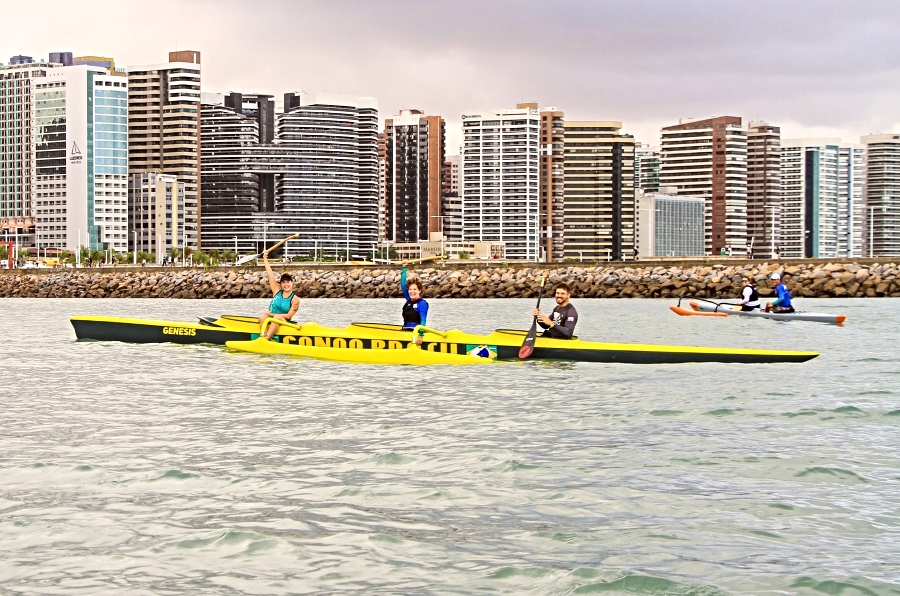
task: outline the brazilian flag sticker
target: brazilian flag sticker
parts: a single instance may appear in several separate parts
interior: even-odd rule
[[[250,335],[250,339],[253,340],[257,339],[262,336],[261,335],[257,333],[251,333]],[[276,342],[281,342],[281,339],[279,335],[274,335],[276,336],[273,336],[272,340]]]
[[[485,358],[492,360],[497,360],[497,346],[466,344],[466,353],[471,356]]]

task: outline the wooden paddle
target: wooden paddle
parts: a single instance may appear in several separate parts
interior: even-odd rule
[[[536,337],[538,321],[537,315],[535,316],[531,327],[518,353],[518,357],[521,359],[526,359],[532,354]],[[542,276],[536,308],[539,308],[542,296],[543,288],[546,280],[546,276]]]
[[[411,260],[407,260],[406,263],[408,265],[419,263],[436,260],[440,260],[444,258],[443,255],[438,255],[416,259]]]
[[[260,253],[253,255],[249,255],[241,258],[236,261],[234,265],[238,266],[248,262],[274,250],[287,242],[300,236],[300,234],[296,233],[282,240],[276,244]]]

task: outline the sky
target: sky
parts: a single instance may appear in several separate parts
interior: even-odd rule
[[[114,57],[118,66],[166,62],[169,50],[190,49],[201,51],[203,91],[281,94],[294,91],[324,91],[376,97],[382,119],[412,107],[447,119],[447,155],[459,153],[461,113],[513,107],[519,102],[535,102],[564,111],[568,120],[621,120],[624,131],[643,143],[658,145],[660,128],[684,119],[731,115],[781,126],[783,138],[834,137],[857,143],[862,134],[900,132],[900,54],[896,34],[900,29],[900,2],[893,0],[730,0],[462,0],[446,1],[306,0],[43,0],[38,4],[15,2],[3,7],[0,63],[19,53],[45,59],[52,50]]]

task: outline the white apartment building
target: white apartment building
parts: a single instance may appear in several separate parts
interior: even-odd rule
[[[723,116],[706,119],[681,119],[678,125],[662,128],[661,135],[659,187],[677,187],[679,195],[701,196],[706,198],[705,244],[707,253],[719,254],[728,248],[738,251],[746,251],[747,239],[747,133],[742,128],[740,117]]]
[[[863,229],[865,239],[864,248],[864,256],[873,257],[891,257],[900,256],[900,134],[875,134],[861,137],[861,142],[866,148],[864,193],[865,201],[865,218]]]
[[[505,242],[507,259],[537,261],[541,259],[540,248],[539,142],[540,116],[537,108],[524,108],[466,113],[462,115],[463,128],[462,183],[464,240],[479,242]]]
[[[50,69],[44,77],[32,79],[34,107],[34,133],[31,148],[32,203],[35,222],[35,242],[38,247],[51,247],[76,251],[82,246],[95,250],[111,249],[120,252],[128,251],[128,207],[127,184],[128,160],[128,82],[124,76],[112,76],[106,68],[82,65]]]
[[[843,142],[838,139],[789,139],[781,142],[781,202],[779,240],[780,256],[790,258],[849,258],[862,256],[863,186],[864,146]]]

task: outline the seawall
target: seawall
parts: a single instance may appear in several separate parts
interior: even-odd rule
[[[584,298],[680,297],[733,298],[739,294],[742,277],[750,276],[757,280],[760,296],[773,296],[772,286],[766,280],[771,273],[780,272],[794,297],[900,297],[900,282],[897,263],[868,259],[860,260],[834,261],[679,263],[616,263],[587,266],[548,264],[455,263],[414,269],[414,274],[424,282],[424,297],[464,298],[536,297],[542,275],[547,275],[549,287],[563,280],[572,287],[573,297]],[[15,270],[0,272],[0,297],[103,298],[254,298],[272,296],[263,269],[138,268],[40,270]],[[291,272],[295,278],[295,290],[300,297],[371,298],[398,297],[400,268],[396,266],[305,266],[301,263],[291,263],[275,270]]]

